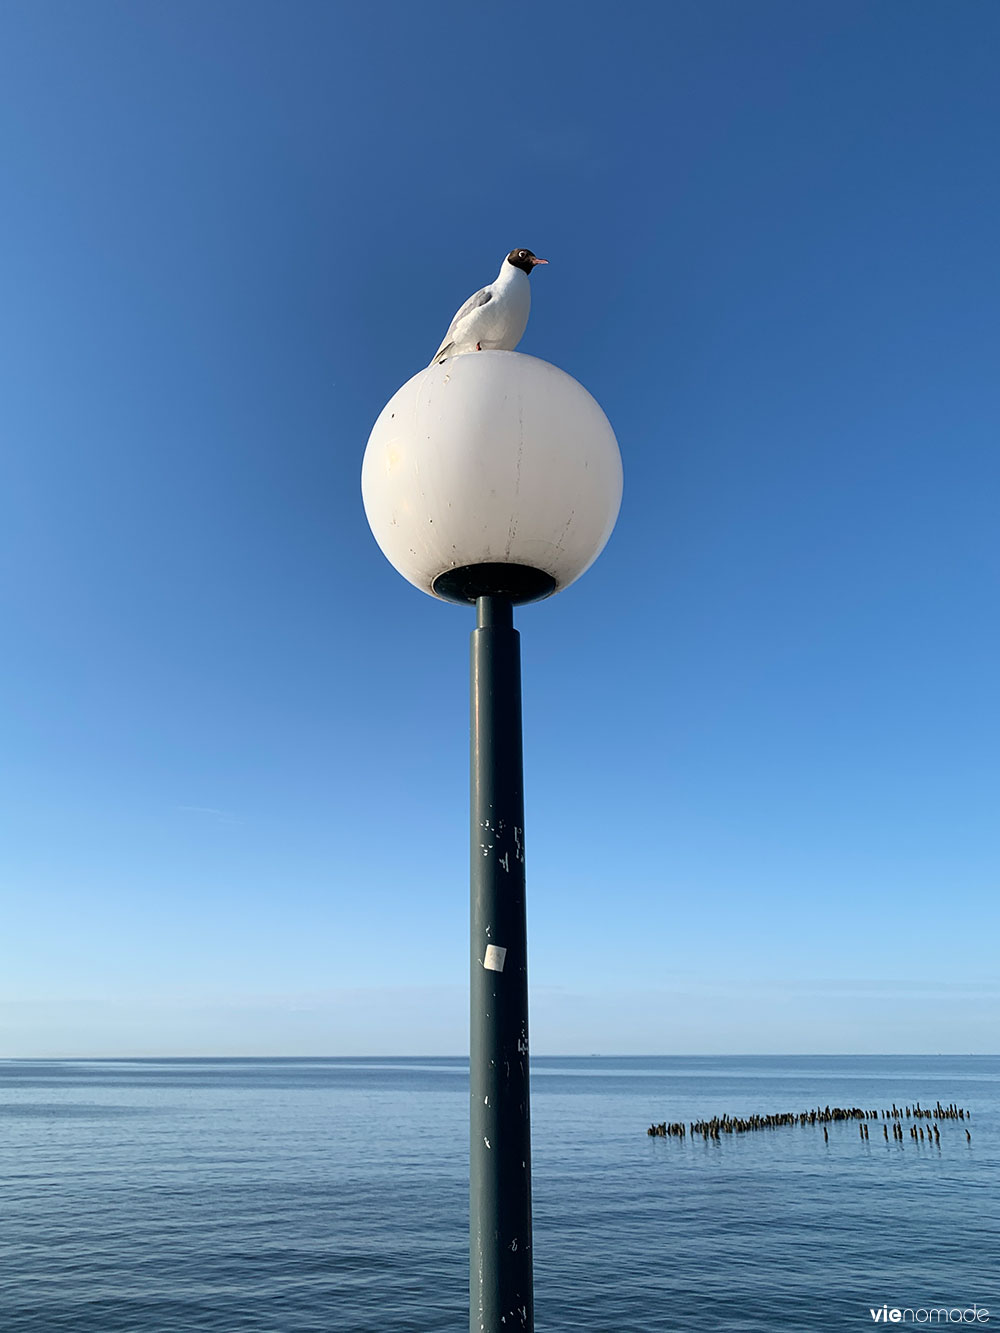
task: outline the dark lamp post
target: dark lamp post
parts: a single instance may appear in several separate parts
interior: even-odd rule
[[[362,490],[367,519],[383,553],[406,580],[438,599],[477,606],[471,657],[471,902],[470,1333],[510,1333],[533,1328],[527,969],[519,636],[513,625],[513,606],[549,596],[574,582],[596,559],[614,529],[622,494],[622,463],[613,430],[599,405],[575,380],[551,364],[512,351],[465,354],[420,372],[395,394],[375,422],[363,461]]]

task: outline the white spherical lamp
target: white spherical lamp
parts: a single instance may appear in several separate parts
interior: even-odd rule
[[[516,603],[536,600],[569,586],[593,563],[607,542],[619,513],[622,491],[622,462],[613,429],[598,403],[576,380],[550,363],[515,352],[486,351],[461,355],[421,371],[398,390],[378,417],[367,444],[362,471],[362,493],[367,518],[379,547],[401,575],[421,590],[442,600],[469,603],[484,595],[501,595]]]

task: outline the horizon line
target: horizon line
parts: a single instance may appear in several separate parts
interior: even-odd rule
[[[588,1053],[536,1052],[528,1058],[589,1060],[600,1059],[741,1059],[844,1058],[867,1059],[900,1058],[999,1058],[1000,1052],[931,1051],[895,1051],[873,1052],[843,1051],[665,1052],[634,1053],[606,1051]],[[184,1060],[301,1061],[398,1060],[469,1060],[468,1053],[451,1054],[431,1053],[414,1054],[384,1053],[350,1054],[226,1054],[218,1053],[186,1054],[113,1054],[12,1056],[0,1055],[0,1064],[35,1061],[56,1062]]]

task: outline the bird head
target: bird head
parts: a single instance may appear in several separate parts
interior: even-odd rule
[[[546,264],[550,261],[536,257],[530,250],[523,248],[511,251],[507,257],[507,262],[529,275],[535,265]]]

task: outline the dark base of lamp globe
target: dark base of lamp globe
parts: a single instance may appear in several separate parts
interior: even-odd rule
[[[550,575],[536,568],[524,565],[504,563],[482,563],[449,570],[441,574],[433,581],[432,588],[435,595],[453,602],[463,604],[475,604],[480,596],[494,596],[507,598],[514,605],[540,600],[552,594],[556,589],[556,580]]]

